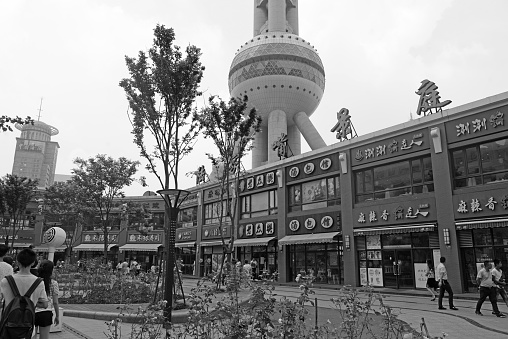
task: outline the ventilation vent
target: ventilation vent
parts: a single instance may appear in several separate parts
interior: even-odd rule
[[[440,247],[439,240],[439,236],[437,231],[435,232],[429,232],[429,247],[432,248],[438,248]]]
[[[359,252],[360,251],[366,250],[365,239],[365,237],[361,236],[357,237],[355,237],[356,244],[356,248]]]

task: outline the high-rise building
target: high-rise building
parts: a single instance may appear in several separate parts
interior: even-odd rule
[[[16,128],[21,131],[21,136],[17,138],[16,147],[13,165],[12,174],[38,180],[40,188],[44,188],[53,184],[59,146],[58,142],[51,141],[51,137],[59,133],[58,129],[40,121],[35,121],[33,125],[29,124],[23,125],[16,124]]]
[[[260,132],[256,133],[252,155],[252,167],[255,168],[266,163],[271,163],[279,160],[279,153],[272,147],[283,134],[287,136],[287,144],[293,156],[301,153],[301,134],[313,150],[325,147],[325,143],[309,119],[310,115],[315,111],[323,95],[325,86],[325,74],[322,62],[313,46],[298,35],[298,0],[254,0],[254,17],[253,38],[242,45],[233,60],[229,73],[229,89],[232,97],[248,96],[249,103],[254,106],[263,120]]]

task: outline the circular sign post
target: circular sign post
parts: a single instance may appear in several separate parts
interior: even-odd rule
[[[58,227],[51,227],[44,233],[42,243],[41,245],[48,247],[48,260],[53,261],[56,248],[64,244],[66,237],[66,232],[62,228]]]

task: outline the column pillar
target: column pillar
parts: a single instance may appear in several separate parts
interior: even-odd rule
[[[253,32],[253,36],[257,36],[263,32],[260,32],[262,26],[266,23],[268,19],[268,15],[266,6],[258,6],[259,0],[254,0],[254,13]]]
[[[315,127],[314,126],[305,112],[300,112],[295,115],[293,119],[296,125],[308,144],[312,150],[320,149],[321,148],[326,147],[326,144]]]
[[[293,155],[300,155],[301,153],[301,134],[296,125],[291,125],[293,126],[288,126],[288,145]],[[290,155],[290,153],[287,154]]]
[[[286,14],[287,21],[293,30],[293,34],[297,35],[299,34],[298,15],[298,0],[292,0],[293,6],[292,5],[288,6]]]
[[[287,134],[287,124],[286,113],[281,110],[274,110],[269,114],[268,119],[268,162],[271,163],[280,160],[277,154],[277,150],[272,150],[272,146],[275,141],[281,137],[281,134]]]
[[[439,141],[435,140],[441,144],[442,151],[436,154],[434,147],[431,147],[431,155],[433,176],[436,204],[436,212],[438,223],[438,228],[441,256],[446,258],[445,266],[447,267],[448,280],[453,290],[457,293],[463,292],[462,268],[460,265],[460,250],[457,237],[455,225],[454,210],[456,208],[453,204],[453,186],[450,171],[450,165],[447,147],[447,137],[445,131],[441,130]],[[444,242],[444,229],[448,229],[450,237],[450,245],[446,246]],[[436,127],[442,129],[442,126]],[[435,263],[436,266],[440,263]]]

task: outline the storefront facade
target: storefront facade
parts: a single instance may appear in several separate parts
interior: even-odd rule
[[[125,244],[119,247],[119,260],[128,262],[135,261],[141,266],[141,271],[149,271],[153,265],[157,266],[161,263],[159,261],[161,257],[164,232],[162,231],[154,231],[145,233],[141,233],[137,231],[127,231],[127,240]]]
[[[99,259],[104,257],[104,235],[96,231],[83,231],[81,234],[81,243],[73,248],[74,254],[77,260],[82,260]],[[118,248],[119,232],[112,232],[108,234],[108,261],[115,265],[118,260]]]

